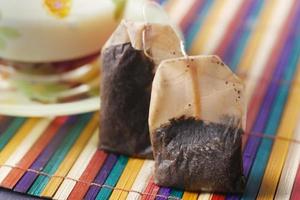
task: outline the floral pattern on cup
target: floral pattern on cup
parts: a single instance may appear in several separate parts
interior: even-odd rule
[[[6,45],[6,40],[10,39],[14,39],[20,37],[20,33],[15,29],[7,26],[1,26],[0,24],[0,50],[5,49]],[[1,21],[1,11],[0,13],[0,23]]]
[[[56,17],[61,19],[67,17],[69,15],[71,8],[72,0],[44,0],[44,5],[47,11],[49,11],[50,14]]]

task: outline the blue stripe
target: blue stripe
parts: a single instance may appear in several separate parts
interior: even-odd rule
[[[5,131],[1,134],[0,139],[0,152],[10,140],[17,132],[25,122],[26,120],[27,119],[22,117],[18,117],[14,119]]]
[[[236,71],[238,63],[239,63],[243,52],[244,52],[247,43],[251,34],[255,27],[253,27],[254,23],[263,9],[262,8],[265,2],[266,1],[257,0],[259,1],[256,1],[255,5],[251,11],[251,14],[250,14],[248,19],[246,19],[242,28],[242,32],[241,30],[240,33],[237,37],[234,38],[238,38],[234,41],[233,46],[233,50],[228,60],[228,64],[234,72],[235,71]]]
[[[191,48],[192,43],[196,36],[199,31],[200,31],[203,24],[204,20],[206,17],[214,1],[212,0],[206,0],[199,10],[198,11],[197,19],[196,19],[194,24],[187,30],[185,34],[186,42],[186,48],[189,49]]]
[[[268,135],[275,135],[278,128],[281,117],[289,92],[290,85],[296,70],[300,54],[300,37],[296,37],[299,35],[300,25],[297,19],[298,23],[295,27],[298,27],[298,31],[293,33],[293,37],[297,40],[295,41],[291,40],[293,46],[294,47],[290,48],[291,52],[289,57],[284,61],[282,61],[281,65],[287,65],[287,68],[284,74],[284,83],[281,82],[280,88],[277,96],[273,106],[272,107],[272,111],[266,127],[264,133]],[[243,199],[250,199],[255,198],[260,186],[261,181],[265,171],[272,148],[273,141],[268,139],[263,139],[263,140],[259,148],[251,171],[246,190],[244,194]]]
[[[125,156],[121,155],[118,159],[118,160],[114,167],[107,178],[104,184],[104,185],[109,186],[113,188],[117,183],[123,171],[127,164],[129,158]],[[111,188],[103,187],[102,188],[99,192],[96,198],[97,200],[101,200],[108,199],[113,191]]]
[[[42,171],[48,174],[53,175],[63,161],[65,157],[75,142],[81,134],[83,130],[91,119],[92,115],[92,113],[88,113],[80,116],[80,119],[77,125],[68,133],[67,137],[63,140],[61,145],[55,153]],[[28,194],[36,195],[40,195],[40,194],[44,189],[48,183],[50,179],[50,177],[49,176],[39,175],[39,177],[38,177],[30,188],[28,192]]]

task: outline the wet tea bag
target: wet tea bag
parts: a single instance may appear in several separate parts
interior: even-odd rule
[[[126,21],[122,21],[119,26],[108,41],[102,51],[102,71],[101,94],[101,106],[100,137],[99,148],[110,151],[132,156],[143,157],[152,157],[152,153],[149,135],[148,120],[149,108],[151,91],[153,78],[159,63],[164,59],[178,57],[182,56],[180,45],[180,40],[171,26],[157,23],[145,23]]]
[[[245,182],[243,176],[241,142],[242,135],[245,129],[245,123],[246,109],[244,95],[244,86],[241,80],[216,56],[192,56],[166,60],[162,62],[159,66],[153,82],[149,115],[149,126],[155,162],[155,168],[154,175],[155,181],[158,185],[174,187],[192,191],[223,192],[242,192]]]

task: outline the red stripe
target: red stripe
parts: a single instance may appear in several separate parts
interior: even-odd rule
[[[272,79],[271,73],[272,74],[280,57],[280,51],[283,47],[284,43],[284,41],[287,37],[289,29],[290,31],[291,24],[295,14],[296,14],[296,1],[295,1],[291,11],[290,11],[288,16],[283,24],[284,24],[282,28],[276,43],[275,42],[275,46],[272,47],[272,51],[270,56],[266,64],[266,67],[260,79],[259,80],[254,93],[249,104],[249,106],[247,118],[247,127],[246,132],[250,132],[251,131],[254,124],[259,111],[260,111],[260,107],[264,97],[269,84]],[[249,136],[245,136],[244,141],[245,143],[248,137]]]
[[[219,44],[219,45],[215,51],[215,54],[220,56],[221,58],[223,57],[228,46],[233,39],[234,35],[233,33],[237,32],[239,27],[241,27],[244,22],[244,17],[246,14],[246,12],[251,4],[252,3],[251,0],[247,0],[241,4],[239,9],[238,10],[238,11],[232,19],[228,26],[226,30],[227,30],[225,34],[224,34],[220,43]]]
[[[214,194],[211,200],[221,200],[225,199],[225,196],[223,195]]]
[[[30,150],[30,151],[26,153],[26,154],[17,165],[19,167],[23,169],[28,169],[42,151],[48,144],[56,133],[57,133],[57,131],[67,119],[67,117],[58,117],[50,124],[46,130],[39,139],[38,139]],[[13,168],[4,180],[2,181],[1,186],[5,187],[6,188],[12,189],[25,172],[24,170]]]
[[[3,116],[0,115],[0,136],[5,132],[11,123],[14,118],[13,117]]]
[[[290,11],[288,16],[283,24],[282,32],[280,33],[276,43],[275,44],[272,48],[271,56],[269,58],[266,64],[266,67],[255,89],[255,91],[251,99],[247,119],[247,124],[248,126],[246,132],[249,132],[254,124],[257,115],[260,109],[260,106],[262,101],[264,97],[269,84],[272,79],[271,75],[273,72],[277,62],[279,61],[280,55],[280,51],[283,47],[285,39],[286,39],[295,14],[296,14],[296,1],[295,1],[291,11]]]
[[[142,195],[141,200],[155,200],[155,194],[156,196],[158,192],[160,188],[160,187],[156,185],[153,181],[153,177],[151,177],[146,188],[143,193],[147,193],[152,195]]]
[[[300,198],[300,167],[298,167],[298,169],[296,177],[294,183],[293,189],[291,194],[291,198],[289,199],[294,200],[299,200]]]
[[[89,163],[87,167],[79,179],[80,181],[84,181],[82,182],[77,182],[73,189],[68,197],[68,199],[83,199],[85,195],[89,188],[90,184],[83,183],[85,182],[92,183],[98,172],[102,166],[107,156],[107,154],[102,151],[98,150],[93,156]]]
[[[239,27],[241,27],[244,22],[243,19],[246,13],[246,12],[251,4],[252,3],[251,0],[246,0],[248,1],[243,2],[238,10],[238,11],[232,19],[228,26],[226,30],[226,32],[223,36],[220,43],[219,44],[214,53],[215,54],[221,57],[221,58],[224,57],[226,51],[228,46],[233,39],[234,35],[233,33],[237,32]],[[242,148],[244,148],[247,138],[247,136],[244,136],[242,140]]]
[[[265,95],[267,91],[268,86],[272,78],[271,74],[273,74],[276,64],[279,60],[280,56],[280,50],[283,48],[284,42],[287,37],[291,24],[293,18],[296,13],[296,6],[293,6],[293,10],[291,11],[283,24],[284,24],[284,26],[278,37],[274,47],[272,47],[272,51],[270,57],[269,57],[264,70],[255,89],[255,91],[252,97],[248,108],[247,123],[247,127],[246,132],[249,132],[252,128],[255,122],[257,116],[260,110],[261,105]],[[219,194],[215,196],[217,196],[216,198],[220,200],[225,199],[224,195],[222,199]],[[247,136],[243,138],[243,142],[247,141]],[[227,32],[231,32],[230,28]],[[214,198],[215,194],[214,196],[213,194],[213,200]]]
[[[195,20],[195,16],[196,17],[198,13],[197,12],[198,8],[202,5],[204,0],[195,0],[191,7],[190,8],[181,20],[179,26],[180,26],[182,30],[186,30],[190,23]]]

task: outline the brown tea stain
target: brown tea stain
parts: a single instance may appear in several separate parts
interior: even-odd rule
[[[192,84],[193,92],[194,98],[193,96],[194,104],[195,118],[200,118],[200,111],[201,113],[200,104],[200,91],[199,82],[197,66],[193,63],[193,61],[192,59],[190,65],[189,63],[190,69],[191,80]],[[188,62],[190,62],[189,60]]]

